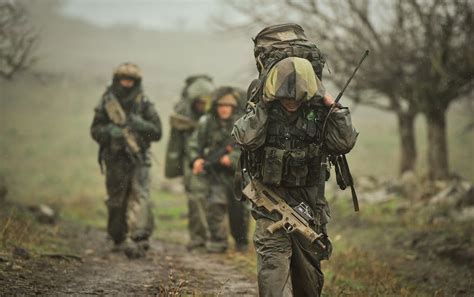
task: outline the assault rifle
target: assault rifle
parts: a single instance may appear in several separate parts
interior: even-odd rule
[[[228,154],[233,151],[235,145],[231,144],[226,145],[218,148],[210,152],[209,153],[205,158],[204,169],[205,172],[215,172],[213,171],[218,168],[222,168],[224,167],[220,164],[220,160],[224,155]]]
[[[324,235],[316,233],[310,226],[315,224],[314,218],[309,206],[302,202],[295,208],[290,207],[279,195],[256,179],[254,179],[243,189],[242,193],[256,206],[265,208],[269,212],[276,212],[281,215],[282,218],[268,227],[267,230],[272,234],[276,231],[282,228],[288,233],[297,232],[313,244],[317,245],[319,249],[327,249],[326,245],[321,240]]]
[[[136,136],[130,130],[126,125],[127,123],[127,119],[126,114],[118,100],[115,96],[111,95],[106,99],[105,104],[105,109],[110,120],[117,126],[121,127],[126,143],[127,150],[134,159],[139,157],[140,148],[137,142]]]

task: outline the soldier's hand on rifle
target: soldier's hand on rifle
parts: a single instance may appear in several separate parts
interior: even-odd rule
[[[109,134],[112,139],[119,139],[124,137],[124,135],[122,130],[123,129],[118,126],[114,124],[110,124],[107,126],[108,132]]]
[[[204,171],[204,166],[205,160],[201,158],[198,159],[196,159],[193,164],[193,168],[192,170],[193,174],[198,174]]]
[[[232,165],[232,161],[227,153],[226,155],[222,156],[219,161],[220,164],[225,167],[230,167]]]
[[[139,115],[135,114],[131,114],[129,117],[129,124],[132,129],[136,131],[140,131],[147,130],[149,123],[145,120]]]

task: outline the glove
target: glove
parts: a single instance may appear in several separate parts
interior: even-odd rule
[[[149,129],[150,124],[140,116],[135,114],[133,114],[129,116],[129,124],[132,129],[136,131],[145,131]]]
[[[123,132],[121,128],[114,124],[109,124],[107,127],[108,132],[112,140],[113,139],[119,139],[124,137]]]

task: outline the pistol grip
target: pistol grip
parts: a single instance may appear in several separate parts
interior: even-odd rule
[[[272,234],[279,229],[283,228],[284,222],[283,224],[283,220],[280,220],[276,222],[267,227],[267,231],[268,231]]]

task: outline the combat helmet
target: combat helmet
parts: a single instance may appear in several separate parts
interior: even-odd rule
[[[311,63],[307,59],[296,57],[288,57],[275,64],[270,70],[264,83],[263,95],[263,99],[269,102],[282,99],[293,99],[297,101],[309,101],[317,95],[323,88],[317,79]]]
[[[202,75],[203,76],[198,76],[187,78],[186,83],[190,81],[185,88],[183,95],[184,99],[193,100],[197,98],[202,98],[207,101],[211,96],[214,89],[214,86],[210,77]]]
[[[142,77],[142,72],[140,68],[135,64],[128,62],[121,64],[116,68],[114,69],[113,74],[113,78],[116,79],[129,78],[137,81],[141,81]]]
[[[227,86],[223,86],[225,87],[221,87],[216,90],[213,96],[213,105],[216,105],[221,104],[233,106],[234,108],[239,106],[240,93],[235,89],[235,88]]]

